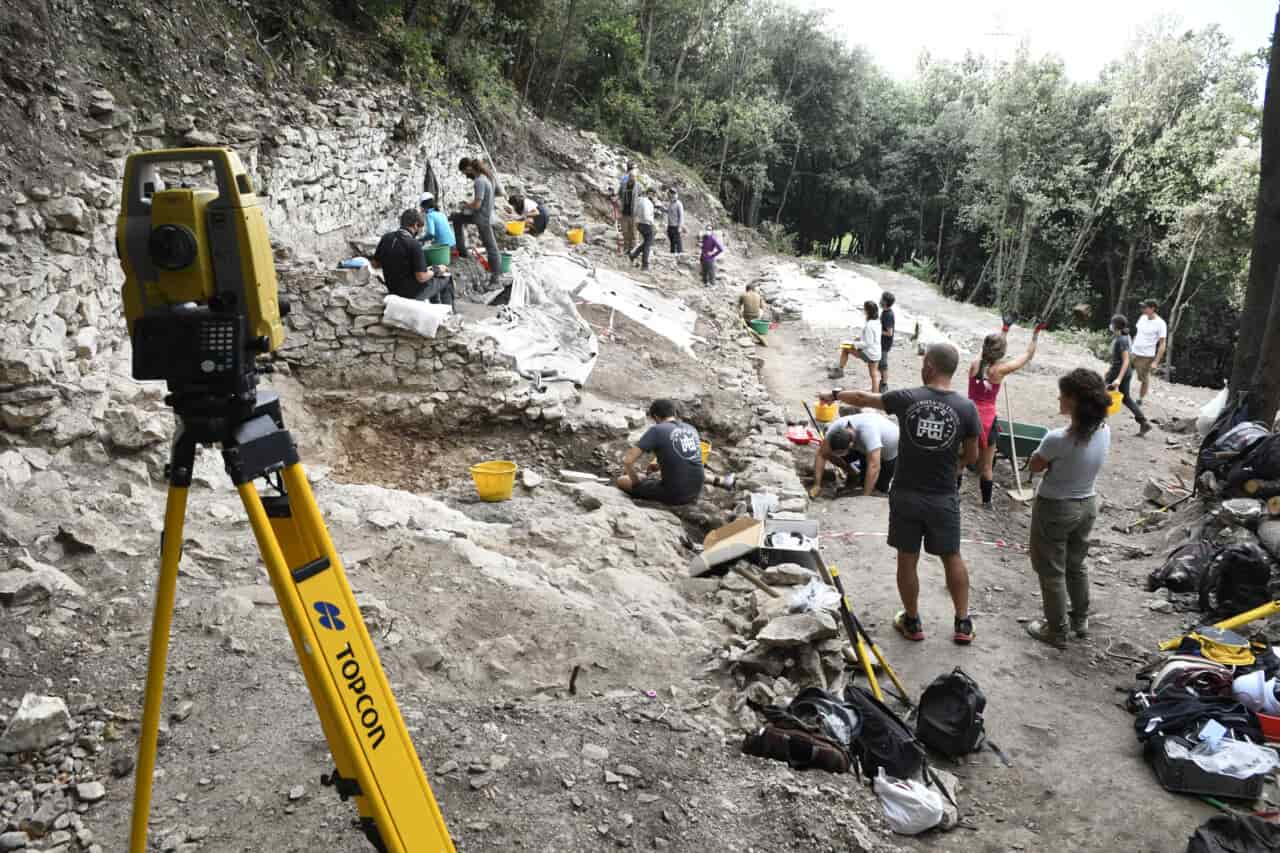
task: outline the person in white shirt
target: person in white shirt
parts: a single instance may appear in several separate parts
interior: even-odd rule
[[[654,238],[654,228],[655,216],[654,199],[655,191],[650,187],[636,203],[635,210],[635,224],[640,234],[642,242],[628,253],[633,265],[639,256],[641,260],[641,269],[646,272],[649,268],[650,254]]]
[[[836,419],[827,429],[825,436],[815,455],[814,484],[810,492],[810,498],[817,498],[820,494],[826,466],[829,461],[844,472],[846,477],[845,490],[852,490],[856,477],[852,462],[855,457],[863,469],[862,495],[869,496],[878,493],[887,494],[892,484],[898,454],[900,433],[896,422],[875,411],[865,410]]]
[[[868,300],[864,304],[865,323],[859,340],[842,342],[839,366],[829,370],[829,377],[834,378],[843,377],[845,368],[851,354],[856,353],[859,360],[866,363],[871,380],[871,393],[878,392],[880,385],[879,367],[882,351],[882,329],[879,317],[879,307],[875,301]]]
[[[1167,323],[1157,313],[1157,302],[1151,299],[1143,301],[1143,313],[1137,322],[1132,344],[1134,371],[1140,381],[1139,404],[1144,401],[1149,391],[1149,380],[1151,373],[1157,369],[1164,355],[1167,341]]]

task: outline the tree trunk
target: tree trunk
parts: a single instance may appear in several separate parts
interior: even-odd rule
[[[1019,251],[1017,263],[1006,309],[1018,317],[1020,306],[1020,296],[1029,250],[1031,235],[1031,224],[1034,211],[1024,208],[1022,215],[1022,220]]]
[[[1138,237],[1135,233],[1130,239],[1123,273],[1118,294],[1115,299],[1113,315],[1124,314],[1125,303],[1127,299],[1136,257],[1140,242]]]
[[[571,41],[571,34],[575,31],[575,27],[565,27],[561,33],[561,42],[554,74],[543,103],[543,113],[546,114],[559,85]],[[578,0],[569,0],[565,20],[573,21]]]
[[[1174,297],[1170,315],[1171,324],[1167,336],[1166,350],[1164,358],[1166,364],[1173,364],[1175,335],[1183,307],[1182,300],[1191,267],[1194,260],[1199,242],[1207,225],[1207,221],[1200,225],[1190,246],[1178,288]]]
[[[1248,288],[1241,316],[1241,324],[1229,386],[1232,395],[1247,392],[1255,397],[1250,413],[1251,417],[1272,424],[1280,399],[1280,304],[1277,276],[1280,272],[1280,14],[1277,13],[1263,108],[1260,183],[1256,209]]]
[[[935,257],[937,268],[936,266],[937,283],[941,286],[943,282],[944,269],[942,257],[943,251],[943,240],[946,209],[944,205],[940,210],[940,216],[938,230],[937,247]]]
[[[801,143],[797,139],[796,146],[787,180],[784,187],[775,218],[775,224],[780,224],[781,217],[784,210],[791,185],[794,177],[800,151],[801,147]]]
[[[650,64],[652,43],[654,27],[654,20],[656,16],[656,2],[650,2],[645,5],[648,7],[647,18],[645,26],[645,37],[642,62],[641,67],[641,80],[647,76],[647,70]],[[567,19],[567,21],[573,21],[572,13]]]
[[[977,282],[966,298],[965,302],[973,303],[980,291],[983,285],[992,262],[994,255],[989,255],[981,271]]]

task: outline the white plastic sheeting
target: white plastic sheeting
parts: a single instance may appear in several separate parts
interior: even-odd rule
[[[382,320],[384,324],[415,332],[423,337],[434,338],[440,325],[452,312],[451,306],[430,303],[404,298],[389,294],[384,298],[384,314]]]
[[[513,258],[512,269],[513,282],[509,304],[494,317],[475,323],[478,333],[491,335],[496,340],[500,352],[515,359],[517,372],[537,383],[570,382],[576,387],[583,387],[595,365],[598,352],[598,341],[592,329],[578,313],[571,297],[557,279],[565,270],[544,266],[542,260],[527,252],[518,252]]]
[[[800,263],[787,263],[771,269],[758,285],[766,299],[772,301],[780,297],[799,308],[804,321],[816,328],[837,328],[849,330],[851,335],[861,330],[865,322],[863,303],[870,300],[878,303],[883,290],[876,282],[845,267],[832,263],[825,264],[821,274],[815,277],[806,273]],[[897,336],[899,342],[912,335],[918,321],[919,331],[917,343],[927,346],[934,343],[954,343],[926,317],[907,313],[898,305],[894,306]]]

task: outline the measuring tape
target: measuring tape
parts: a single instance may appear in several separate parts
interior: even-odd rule
[[[1017,551],[1023,553],[1030,553],[1027,545],[1002,539],[993,540],[963,539],[958,540],[963,544],[977,545],[999,549]],[[888,532],[854,531],[841,532],[820,534],[819,539],[839,539],[844,540],[868,537],[886,537]]]

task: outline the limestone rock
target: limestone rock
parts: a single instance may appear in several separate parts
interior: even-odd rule
[[[803,585],[818,577],[812,569],[793,563],[786,563],[768,567],[763,571],[762,576],[767,584],[782,586],[790,586]]]
[[[1259,524],[1257,532],[1258,539],[1262,545],[1273,557],[1280,559],[1280,520],[1267,520]]]
[[[793,614],[773,618],[759,633],[756,638],[763,646],[778,648],[790,648],[808,645],[837,635],[837,627],[834,618],[825,611]]]
[[[11,487],[20,485],[31,479],[32,473],[29,465],[20,452],[13,450],[0,452],[0,486]]]
[[[78,784],[75,789],[77,799],[82,802],[87,803],[94,803],[104,799],[106,795],[105,787],[102,782],[94,781]]]
[[[73,597],[83,597],[86,593],[84,588],[64,573],[54,567],[25,556],[17,560],[19,568],[0,573],[0,604],[12,606],[45,599],[56,593],[69,595]]]
[[[170,421],[160,413],[150,413],[133,406],[124,406],[108,409],[105,416],[106,435],[109,443],[118,449],[126,451],[138,451],[167,440]]]
[[[0,853],[5,853],[26,848],[30,839],[28,833],[23,831],[13,831],[9,832],[0,833]]]
[[[53,229],[84,234],[90,233],[92,223],[90,211],[82,200],[74,196],[64,196],[49,201],[42,205],[41,211],[47,222]]]
[[[185,146],[192,147],[213,147],[218,145],[219,139],[217,135],[211,132],[192,129],[183,135],[182,141]]]
[[[63,698],[44,696],[29,693],[24,696],[18,709],[0,736],[0,753],[9,754],[42,750],[58,742],[61,736],[70,731],[70,716]]]

